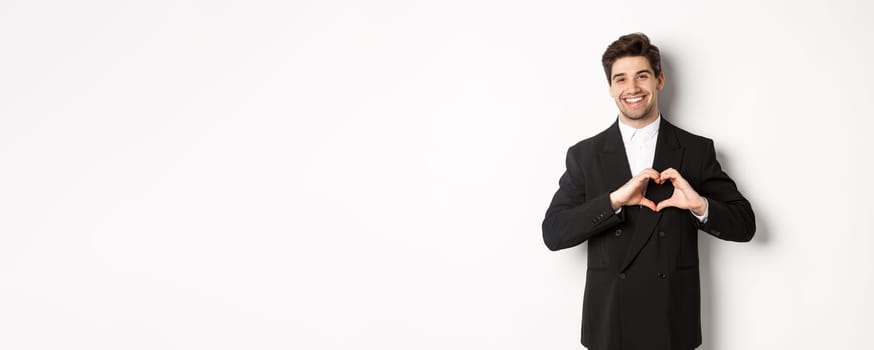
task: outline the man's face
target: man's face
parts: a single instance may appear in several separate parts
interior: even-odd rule
[[[658,104],[657,93],[664,87],[664,73],[656,77],[647,59],[642,56],[630,56],[617,59],[612,65],[611,76],[610,94],[613,98],[623,117],[628,121],[635,121],[654,120],[658,114]]]

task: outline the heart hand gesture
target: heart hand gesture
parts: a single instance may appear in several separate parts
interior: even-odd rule
[[[701,216],[707,208],[707,202],[691,186],[680,174],[677,170],[670,168],[660,173],[648,167],[639,173],[618,189],[610,194],[611,206],[615,210],[622,206],[633,205],[639,205],[644,206],[654,211],[660,211],[665,208],[670,207],[674,207],[691,210],[695,214]],[[659,184],[663,184],[666,181],[671,181],[674,188],[673,193],[671,197],[656,204],[642,194],[649,180],[652,180]]]

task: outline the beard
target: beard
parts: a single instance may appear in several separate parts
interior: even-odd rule
[[[632,110],[626,107],[622,102],[618,102],[617,104],[621,114],[629,120],[642,120],[646,119],[652,115],[654,110],[655,104],[652,104],[641,109]]]

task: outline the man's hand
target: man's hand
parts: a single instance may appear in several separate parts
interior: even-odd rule
[[[614,211],[618,209],[622,206],[631,205],[642,205],[654,211],[658,211],[655,203],[644,197],[643,192],[647,183],[651,179],[658,182],[662,176],[658,172],[650,168],[643,170],[618,189],[609,195],[612,207]]]
[[[670,207],[674,207],[691,210],[695,215],[702,216],[707,208],[707,203],[691,186],[680,174],[677,170],[670,168],[663,171],[655,182],[661,184],[668,180],[673,184],[674,190],[671,197],[658,203],[655,210],[660,211],[665,208]]]

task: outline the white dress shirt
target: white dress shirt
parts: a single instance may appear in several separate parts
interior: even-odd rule
[[[661,118],[659,115],[656,120],[640,129],[636,129],[625,124],[620,119],[619,127],[624,145],[632,176],[639,174],[642,170],[652,167],[654,159],[656,144]]]
[[[656,120],[645,126],[639,129],[634,128],[625,124],[619,119],[619,128],[624,145],[632,176],[635,176],[645,169],[652,167],[654,161],[655,151],[661,119],[661,114]],[[702,223],[706,222],[709,214],[709,205],[707,205],[704,214],[700,216],[690,212],[694,216]],[[621,211],[621,207],[617,212]],[[708,200],[704,198],[705,202]]]

